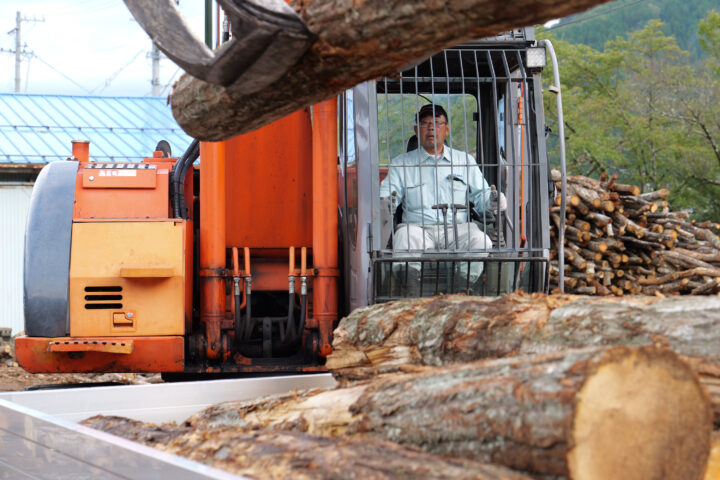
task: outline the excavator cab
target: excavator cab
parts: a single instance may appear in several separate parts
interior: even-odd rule
[[[535,46],[532,29],[518,29],[491,39],[468,43],[439,53],[390,77],[356,86],[338,99],[342,134],[339,143],[341,197],[341,231],[343,236],[347,308],[411,296],[426,296],[448,293],[496,295],[520,289],[531,292],[547,290],[550,237],[548,180],[550,171],[546,152],[540,70],[527,65],[527,51]],[[444,170],[426,162],[418,168],[411,153],[418,147],[415,135],[419,110],[426,105],[441,106],[450,130],[443,147],[456,156]],[[408,227],[400,213],[412,200],[428,213],[415,222],[426,231],[415,246],[396,241]],[[452,240],[473,222],[491,241],[471,248]],[[382,191],[383,182],[393,170],[405,190],[401,195]],[[472,202],[472,198],[486,199],[504,194],[508,208],[491,208],[490,202]],[[474,170],[480,172],[487,185],[471,185],[463,181]],[[443,195],[442,182],[453,177],[452,200]],[[489,189],[482,193],[470,191],[479,187]]]

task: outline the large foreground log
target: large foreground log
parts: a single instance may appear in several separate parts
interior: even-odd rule
[[[468,297],[463,295],[401,300],[359,309],[341,321],[334,333],[333,352],[328,358],[327,365],[339,379],[356,380],[388,371],[407,370],[414,365],[444,365],[481,359],[547,352],[589,346],[616,345],[659,345],[669,347],[688,361],[700,376],[712,396],[716,423],[720,426],[720,297],[609,297],[549,296],[538,294],[530,296],[513,294],[498,298]]]
[[[443,49],[467,40],[490,36],[515,27],[537,24],[587,9],[607,0],[516,0],[512,2],[501,0],[374,0],[357,1],[335,0],[296,0],[291,3],[317,39],[309,50],[291,70],[276,82],[260,92],[246,95],[184,75],[175,86],[172,101],[173,113],[180,126],[190,135],[202,140],[222,140],[257,128],[303,107],[333,97],[338,93],[363,81],[397,73],[402,68]]]
[[[421,479],[451,478],[465,480],[532,480],[526,476],[503,467],[484,464],[466,459],[440,457],[412,448],[368,436],[330,438],[294,431],[263,430],[254,431],[222,426],[208,430],[168,425],[154,425],[123,418],[98,416],[85,420],[84,425],[151,446],[234,473],[257,479],[322,480],[333,478],[357,478],[365,480]]]
[[[678,297],[664,298],[645,296],[614,298],[601,298],[567,295],[511,294],[498,298],[455,295],[403,300],[358,309],[342,320],[334,333],[334,352],[328,358],[328,368],[335,370],[348,367],[406,363],[437,366],[452,363],[589,346],[612,345],[666,345],[684,357],[704,362],[707,370],[720,373],[720,297]]]
[[[532,295],[512,294],[497,298],[455,295],[403,300],[357,309],[342,320],[334,333],[333,352],[328,358],[327,367],[334,370],[350,367],[408,364],[440,366],[453,363],[590,346],[613,345],[665,345],[702,368],[704,372],[720,374],[720,297],[675,297],[663,298],[644,296],[616,298],[602,298],[565,295]]]
[[[583,349],[433,368],[420,373],[390,376],[344,388],[317,393],[300,393],[258,401],[221,404],[198,414],[189,421],[190,426],[206,431],[233,423],[244,429],[288,429],[326,436],[366,434],[405,445],[417,446],[430,453],[463,457],[538,474],[562,475],[570,479],[614,479],[635,480],[654,478],[691,480],[702,478],[710,449],[711,417],[708,400],[693,371],[672,352],[652,347],[628,347]]]

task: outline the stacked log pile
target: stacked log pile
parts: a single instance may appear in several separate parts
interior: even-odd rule
[[[86,424],[248,476],[260,478],[543,478],[703,479],[711,444],[712,406],[705,387],[720,376],[720,298],[596,297],[513,295],[498,299],[457,296],[400,300],[358,310],[342,320],[335,332],[334,351],[326,363],[340,382],[337,389],[299,392],[247,402],[233,402],[210,407],[179,426],[154,426],[117,418],[90,418]]]
[[[684,294],[703,295],[720,293],[720,238],[714,233],[720,229],[720,224],[709,222],[698,223],[690,219],[688,211],[671,211],[667,199],[670,193],[666,188],[642,194],[639,186],[616,183],[619,176],[615,174],[608,178],[605,174],[598,180],[583,176],[569,176],[567,180],[564,253],[565,257],[565,292],[591,295],[662,294]],[[551,264],[551,286],[558,286],[559,271],[557,255],[560,221],[560,200],[559,195],[550,212],[554,245]],[[553,178],[560,190],[559,173],[553,170]]]

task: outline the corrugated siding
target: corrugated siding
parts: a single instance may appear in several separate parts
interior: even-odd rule
[[[32,189],[31,185],[0,185],[0,229],[1,239],[0,258],[0,327],[11,327],[14,335],[23,330],[23,274],[24,236],[26,220]]]

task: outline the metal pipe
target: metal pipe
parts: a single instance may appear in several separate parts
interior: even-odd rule
[[[254,325],[253,326],[251,303],[252,283],[252,279],[250,263],[250,252],[249,247],[244,247],[245,280],[246,311],[245,309],[244,337],[247,341],[250,338]]]
[[[549,90],[556,95],[556,100],[558,120],[558,130],[560,149],[561,183],[560,227],[558,234],[558,251],[559,277],[558,286],[561,292],[564,292],[564,274],[565,266],[564,249],[565,227],[566,203],[567,179],[565,149],[564,126],[562,103],[561,87],[558,62],[553,46],[550,40],[543,40],[539,44],[545,46],[549,51],[553,69],[553,85],[549,87]]]
[[[294,307],[295,285],[295,247],[290,247],[289,252],[289,269],[288,284],[289,288],[288,309],[288,318],[284,332],[281,328],[281,342],[284,342],[287,336],[291,340],[295,338],[294,323]]]
[[[251,300],[252,286],[251,287],[252,282],[250,277],[245,278],[245,287],[247,302],[245,311],[246,315],[244,338],[246,341],[250,338],[254,326],[252,322]]]
[[[337,99],[332,99],[313,105],[312,151],[313,191],[313,234],[312,238],[313,266],[315,270],[315,276],[313,280],[313,323],[317,323],[320,339],[320,355],[325,356],[331,353],[331,339],[333,327],[338,315],[338,282],[339,278],[338,261],[338,185],[337,174],[338,170],[337,123]],[[302,335],[303,326],[297,335]],[[301,317],[301,324],[306,320]]]
[[[307,310],[307,277],[303,276],[301,279],[301,302],[300,323],[298,327],[297,332],[295,332],[295,337],[302,340],[302,337],[306,322]]]
[[[206,356],[211,360],[219,360],[221,356],[221,324],[225,314],[225,280],[224,276],[226,240],[225,223],[225,195],[226,191],[225,172],[225,142],[200,142],[201,165],[200,178],[200,221],[199,232],[200,248],[199,263],[201,307],[200,318],[205,327],[207,342]]]
[[[87,140],[72,140],[72,156],[82,163],[89,163],[89,146],[90,142]]]
[[[238,251],[237,247],[232,247],[233,269],[234,297],[234,305],[235,309],[234,316],[234,323],[235,341],[236,349],[239,349],[241,342],[242,323],[241,310],[241,303],[240,298],[241,294],[240,281],[240,275],[239,266]]]
[[[205,29],[204,33],[205,39],[205,43],[209,49],[213,49],[212,40],[212,0],[205,0],[204,17],[205,23],[204,27]]]

